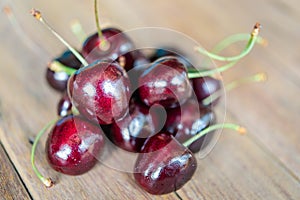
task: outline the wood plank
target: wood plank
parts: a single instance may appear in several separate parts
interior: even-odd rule
[[[31,199],[23,184],[18,175],[14,167],[7,156],[7,155],[1,143],[0,144],[0,164],[1,162],[0,169],[0,195],[1,199],[10,200],[17,199],[21,197],[25,200],[26,199]]]

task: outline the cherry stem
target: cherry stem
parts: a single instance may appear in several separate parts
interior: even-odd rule
[[[226,84],[224,88],[225,88],[226,92],[228,92],[244,84],[252,82],[263,82],[267,80],[267,76],[266,73],[258,73],[251,76],[242,78],[238,80],[236,80],[228,84]],[[214,101],[221,96],[222,96],[223,90],[220,89],[209,96],[202,100],[203,105],[207,106],[208,105],[212,102]]]
[[[212,52],[217,53],[221,52],[221,51],[234,43],[242,41],[249,40],[251,36],[248,35],[250,34],[240,33],[238,34],[236,34],[229,36],[217,44],[212,50]],[[268,43],[266,39],[259,36],[258,36],[256,40],[256,43],[261,44],[261,45],[266,46]]]
[[[31,12],[32,16],[34,17],[41,22],[44,26],[51,31],[53,35],[54,35],[70,50],[75,56],[84,66],[88,66],[88,62],[78,53],[80,52],[78,52],[55,31],[43,18],[40,11],[36,10],[37,9],[32,9]]]
[[[206,51],[206,50],[200,47],[196,47],[195,50],[202,54],[203,54],[213,59],[221,61],[226,61],[230,62],[232,61],[236,61],[242,58],[248,54],[251,50],[256,42],[261,25],[258,23],[256,23],[254,27],[252,33],[251,31],[251,36],[246,46],[242,52],[239,55],[230,57],[226,57],[214,54],[214,53]]]
[[[252,32],[249,39],[249,35],[250,34],[236,34],[228,37],[216,45],[216,47],[211,52],[218,53],[232,44],[236,42],[245,40],[249,40],[247,45],[248,47],[250,42],[253,45],[250,49],[245,48],[244,53],[246,49],[248,52],[243,56],[236,60],[234,60],[220,67],[214,69],[199,71],[200,70],[190,69],[188,71],[188,77],[191,78],[195,78],[207,76],[211,76],[217,73],[220,73],[227,70],[232,67],[242,58],[249,53],[255,43],[257,42],[258,43],[265,46],[268,43],[265,39],[258,36],[257,35],[259,31],[259,24],[257,23]],[[243,54],[242,52],[240,55]]]
[[[203,77],[207,76],[211,76],[217,73],[220,73],[227,70],[235,65],[238,61],[239,60],[235,61],[234,61],[217,68],[209,70],[200,71],[196,70],[190,71],[188,73],[188,77],[189,79]]]
[[[98,34],[98,36],[100,41],[99,48],[104,51],[108,49],[109,45],[109,43],[103,35],[99,20],[98,7],[98,3],[97,5],[98,0],[94,0],[94,8],[95,18]]]
[[[248,40],[250,39],[250,38],[249,34],[241,33],[233,35],[232,35],[226,38],[220,42],[213,48],[211,52],[215,53],[215,54],[219,53],[226,48],[233,44],[237,42]],[[256,42],[257,43],[263,46],[266,46],[268,43],[269,42],[265,39],[259,36],[258,35]],[[206,63],[203,65],[205,66],[208,64]],[[237,63],[235,63],[230,66],[232,66]]]
[[[37,145],[42,135],[58,120],[53,120],[46,124],[46,125],[37,135],[34,141],[31,152],[31,161],[32,167],[34,171],[37,176],[42,182],[46,187],[50,187],[53,186],[54,183],[53,182],[50,178],[46,178],[40,173],[35,164],[35,153]]]
[[[81,43],[83,43],[85,40],[87,36],[82,27],[81,23],[77,20],[73,20],[71,23],[71,29],[73,33],[77,38],[80,42]]]
[[[58,61],[54,60],[55,61],[51,61],[48,65],[48,67],[51,71],[58,72],[64,72],[70,76],[74,74],[77,70],[69,67],[65,65],[64,65]]]
[[[187,147],[200,138],[205,135],[212,131],[219,129],[225,129],[223,128],[230,129],[237,131],[241,134],[245,134],[246,133],[246,129],[245,128],[235,124],[229,123],[225,123],[223,124],[215,124],[211,126],[210,126],[203,130],[198,133],[194,136],[183,143],[183,146]]]

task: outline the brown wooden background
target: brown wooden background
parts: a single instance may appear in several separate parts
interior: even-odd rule
[[[199,167],[193,179],[178,192],[185,199],[300,199],[300,134],[299,127],[300,117],[300,39],[300,9],[296,0],[242,0],[238,1],[218,0],[142,0],[102,0],[99,5],[102,23],[109,23],[121,27],[125,30],[146,26],[155,26],[169,28],[185,33],[210,50],[221,39],[235,33],[246,33],[250,31],[255,22],[259,21],[264,26],[260,34],[269,41],[268,47],[255,46],[254,50],[233,69],[223,74],[224,83],[261,71],[268,72],[268,83],[246,85],[227,94],[226,105],[227,114],[226,121],[242,124],[249,130],[247,136],[240,136],[229,131],[224,131],[217,145],[206,158],[199,160]],[[53,27],[79,49],[80,44],[69,29],[69,24],[72,19],[80,19],[87,33],[95,32],[93,9],[93,1],[70,0],[34,1],[0,0],[1,9],[10,5],[16,16],[18,26],[13,26],[4,13],[0,12],[0,55],[1,59],[0,72],[0,199],[157,199],[176,199],[176,195],[153,196],[144,192],[135,185],[131,175],[114,170],[100,164],[87,174],[77,177],[59,175],[48,166],[44,154],[44,137],[38,147],[36,162],[42,172],[55,178],[58,182],[54,188],[47,189],[42,186],[31,170],[30,159],[30,145],[27,138],[36,135],[42,126],[56,115],[56,104],[60,96],[48,87],[44,77],[45,65],[52,58],[60,53],[65,48],[51,34],[28,14],[30,8],[35,7],[41,10]],[[224,52],[224,55],[235,55],[241,48],[241,44]]]

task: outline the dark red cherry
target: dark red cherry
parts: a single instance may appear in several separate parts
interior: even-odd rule
[[[68,91],[69,95],[72,100],[72,104],[77,108],[80,113],[90,120],[91,120],[100,124],[111,124],[115,120],[117,120],[125,115],[128,111],[128,105],[130,94],[130,86],[129,79],[126,72],[116,63],[105,61],[98,61],[88,66],[77,71],[77,73],[73,74],[70,78],[68,86]]]
[[[129,114],[125,117],[120,120],[116,121],[112,124],[110,138],[114,144],[123,149],[127,151],[134,152],[140,152],[141,148],[144,144],[145,140],[149,137],[155,134],[158,130],[158,117],[155,112],[149,112],[149,108],[140,103],[136,100],[132,99],[129,106]]]
[[[57,108],[57,112],[58,116],[59,116],[63,117],[68,115],[71,114],[72,110],[72,104],[70,99],[67,93],[68,92],[64,92],[61,98],[58,103]]]
[[[139,79],[139,92],[141,100],[148,106],[151,106],[155,104],[160,104],[166,108],[170,108],[175,107],[184,103],[190,96],[192,92],[192,88],[189,81],[187,74],[186,67],[179,58],[170,56],[168,57],[164,57],[159,59],[150,65],[150,67],[145,70]]]
[[[97,157],[99,156],[104,145],[104,137],[101,129],[80,117],[76,116],[69,115],[69,116],[64,117],[57,122],[51,130],[47,140],[46,147],[47,158],[50,165],[55,170],[65,174],[72,175],[79,175],[84,173],[88,171],[95,165],[97,161]]]
[[[179,107],[172,109],[167,110],[167,118],[164,129],[173,134],[178,141],[182,143],[186,141],[194,136],[198,133],[216,122],[216,118],[213,111],[207,107],[200,107],[196,99],[189,99],[185,104]],[[200,138],[187,147],[194,153],[198,152],[202,149],[207,146],[213,137],[212,132]]]
[[[197,163],[196,159],[192,153],[175,139],[173,136],[168,133],[160,132],[147,140],[141,154],[139,154],[135,164],[134,171],[134,177],[138,185],[142,188],[148,192],[152,194],[159,195],[170,193],[175,191],[181,188],[187,182],[191,179],[197,167]]]
[[[132,69],[134,60],[133,56],[129,52],[134,49],[133,43],[127,35],[121,31],[115,28],[107,28],[102,30],[103,37],[106,41],[106,45],[107,46],[103,47],[99,45],[103,42],[98,36],[98,32],[94,34],[87,38],[83,45],[82,49],[82,53],[86,60],[90,63],[100,59],[110,59],[114,60],[118,62],[122,59],[125,59],[125,66],[122,66],[127,70]],[[120,58],[121,55],[124,58]]]
[[[221,82],[218,80],[214,78],[209,76],[204,76],[206,77],[193,78],[192,81],[194,92],[197,98],[200,105],[203,105],[203,100],[208,97],[212,94],[221,89]],[[217,102],[219,98],[215,99],[212,99],[212,102],[207,105],[215,105]]]
[[[61,72],[56,72],[52,71],[48,66],[47,68],[46,75],[46,79],[50,86],[56,90],[61,92],[66,90],[67,86],[67,82],[69,78],[69,76],[66,72],[60,71]],[[54,60],[59,62],[66,66],[67,66],[71,68],[78,69],[81,67],[81,63],[80,62],[73,54],[73,53],[68,50],[63,53],[63,54],[56,58]]]

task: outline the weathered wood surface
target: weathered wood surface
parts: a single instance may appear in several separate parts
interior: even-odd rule
[[[8,158],[6,153],[1,143],[0,144],[0,164],[1,162],[0,169],[0,189],[1,199],[11,200],[16,199],[19,197],[22,197],[22,199],[30,199],[30,197],[18,175],[9,159]]]
[[[199,167],[193,179],[178,192],[184,199],[300,199],[300,137],[298,125],[300,118],[300,72],[299,68],[300,9],[296,0],[238,1],[229,1],[167,0],[163,1],[111,0],[99,2],[100,11],[102,22],[116,24],[126,30],[146,26],[156,26],[170,28],[188,35],[204,46],[209,49],[220,40],[229,35],[241,32],[249,32],[256,21],[263,23],[261,35],[269,41],[269,45],[265,47],[258,46],[233,69],[223,74],[225,84],[235,79],[261,71],[268,72],[268,82],[261,84],[249,84],[227,94],[226,105],[227,116],[226,121],[242,124],[248,129],[248,135],[240,136],[225,130],[216,146],[208,156],[199,160]],[[153,196],[144,192],[136,186],[130,174],[120,172],[100,164],[87,174],[77,177],[59,175],[48,166],[44,154],[45,136],[38,147],[36,163],[44,174],[50,175],[58,181],[56,186],[50,189],[45,189],[34,175],[30,163],[30,146],[27,137],[34,136],[45,123],[55,117],[57,103],[59,95],[48,87],[44,78],[45,65],[54,56],[60,53],[65,48],[27,13],[31,7],[39,8],[55,28],[59,32],[77,47],[81,46],[68,28],[70,21],[75,18],[79,19],[88,33],[95,32],[92,1],[67,0],[63,1],[54,0],[50,3],[42,1],[32,1],[22,4],[18,0],[8,1],[1,0],[1,8],[8,4],[12,7],[21,27],[13,27],[5,15],[1,12],[0,31],[1,44],[0,49],[1,62],[0,71],[0,138],[4,148],[13,164],[8,171],[17,170],[33,199],[176,199],[176,195]],[[238,45],[223,53],[229,55],[236,54],[242,46]],[[1,160],[7,160],[6,155],[1,153]],[[23,198],[28,198],[26,191]],[[20,185],[19,179],[14,183]]]

